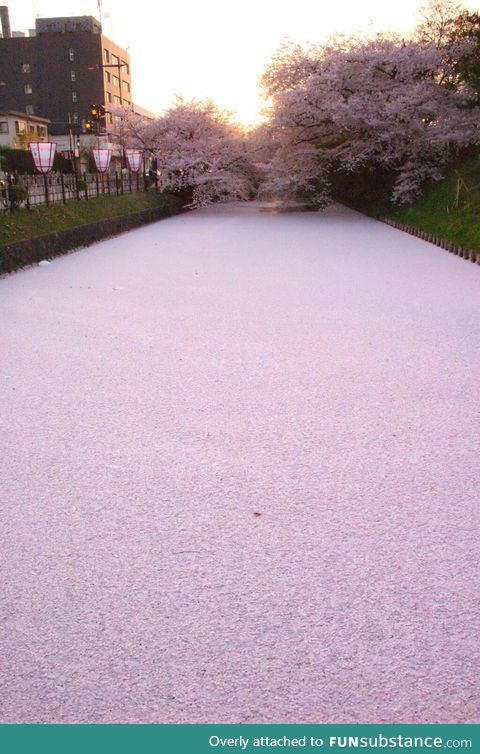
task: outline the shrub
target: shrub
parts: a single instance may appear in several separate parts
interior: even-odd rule
[[[23,185],[13,184],[8,187],[8,197],[10,204],[10,209],[13,210],[18,209],[20,203],[26,201],[28,197],[28,191]]]

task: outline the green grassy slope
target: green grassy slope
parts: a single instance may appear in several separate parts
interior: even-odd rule
[[[43,206],[30,210],[23,209],[12,212],[0,212],[0,245],[72,228],[110,218],[133,213],[157,207],[164,207],[173,211],[178,209],[186,202],[175,196],[157,194],[152,191],[121,195],[119,196],[93,198],[88,201],[70,201],[65,205],[58,203],[49,207]]]
[[[403,224],[432,233],[443,239],[473,250],[480,250],[480,155],[462,160],[456,167],[450,169],[444,180],[427,186],[422,197],[410,207],[395,207],[391,205],[376,207],[372,214],[389,218]]]

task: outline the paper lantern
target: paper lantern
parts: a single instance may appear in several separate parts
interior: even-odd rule
[[[41,173],[46,174],[52,169],[57,144],[48,142],[30,142],[29,147],[34,160],[36,169]]]

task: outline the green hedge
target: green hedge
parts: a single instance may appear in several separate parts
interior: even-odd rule
[[[0,147],[0,155],[3,159],[1,161],[1,169],[7,172],[13,172],[35,174],[36,172],[34,161],[32,156],[30,150],[15,149],[8,147]],[[59,172],[69,173],[73,172],[71,160],[67,159],[56,153],[53,165],[53,170]]]

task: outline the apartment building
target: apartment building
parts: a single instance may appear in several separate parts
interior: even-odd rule
[[[19,112],[13,111],[0,111],[0,146],[4,146],[16,148],[26,148],[31,141],[47,141],[48,137],[48,132],[49,120]]]
[[[14,110],[50,120],[49,130],[51,134],[65,134],[71,125],[73,133],[80,134],[84,132],[84,125],[89,116],[90,103],[104,104],[107,110],[117,106],[131,107],[132,101],[130,59],[128,52],[103,34],[101,24],[91,16],[47,18],[39,18],[28,35],[11,32],[7,9],[4,5],[0,10],[3,36],[0,40],[0,111]],[[107,114],[107,118],[111,123],[112,116]]]

